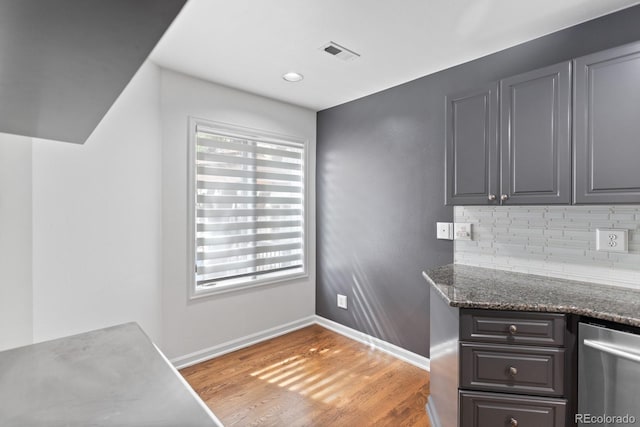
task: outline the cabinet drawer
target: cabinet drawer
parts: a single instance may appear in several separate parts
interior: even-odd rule
[[[549,427],[560,427],[565,426],[567,401],[563,399],[558,399],[527,397],[512,395],[503,395],[488,393],[460,392],[460,413],[461,427],[538,427],[542,426]]]
[[[521,312],[507,312],[487,310],[463,310],[460,317],[460,341],[476,341],[513,344],[555,346],[564,346],[565,315],[561,314]]]
[[[468,343],[460,343],[460,388],[517,393],[559,396],[563,395],[564,349],[554,348],[538,348],[534,347]]]

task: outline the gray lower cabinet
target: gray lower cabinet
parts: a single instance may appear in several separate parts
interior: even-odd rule
[[[528,394],[537,394],[561,396],[564,394],[564,349],[559,348],[469,343],[461,343],[460,351],[461,363],[464,368],[461,372],[460,381],[460,387],[481,390],[488,390]]]
[[[571,62],[561,63],[500,80],[500,100],[501,198],[502,204],[569,204],[571,200],[571,143],[570,136],[571,80]]]
[[[565,315],[554,313],[528,313],[523,318],[522,314],[513,312],[475,309],[465,309],[460,315],[460,340],[487,343],[532,345],[539,346],[563,346],[565,342]]]
[[[524,397],[515,395],[472,392],[460,392],[460,412],[461,426],[470,427],[560,427],[565,425],[566,411],[566,401],[562,399],[555,399],[536,397]]]
[[[574,342],[567,316],[563,314],[484,310],[478,309],[461,309],[459,327],[459,427],[533,426],[560,427],[575,425],[567,415],[574,406],[573,378],[574,352],[571,347]]]
[[[574,125],[574,203],[640,203],[640,42],[584,56],[575,60],[573,121]]]
[[[480,205],[495,204],[498,184],[498,173],[497,164],[499,157],[497,141],[498,84],[490,84],[483,88],[449,96],[446,100],[446,180],[445,203],[451,205]]]

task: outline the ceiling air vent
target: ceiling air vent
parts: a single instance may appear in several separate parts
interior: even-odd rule
[[[340,45],[332,41],[319,48],[323,51],[335,57],[345,61],[348,61],[356,59],[361,56],[359,54]]]

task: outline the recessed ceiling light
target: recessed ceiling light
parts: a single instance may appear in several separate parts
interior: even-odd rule
[[[302,80],[303,80],[304,76],[302,74],[295,72],[288,72],[282,76],[283,79],[289,82],[298,82]]]

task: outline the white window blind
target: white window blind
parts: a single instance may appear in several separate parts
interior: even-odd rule
[[[200,290],[285,276],[304,271],[304,144],[271,138],[230,134],[213,128],[197,125],[195,137],[195,274],[196,290]]]

